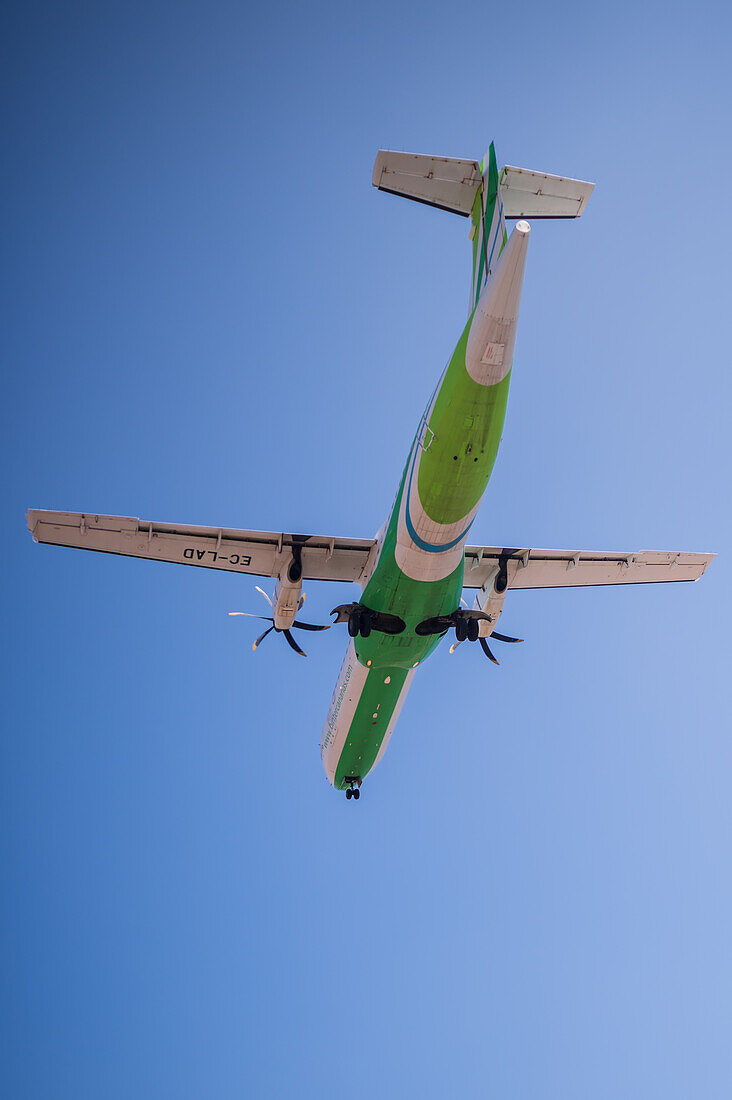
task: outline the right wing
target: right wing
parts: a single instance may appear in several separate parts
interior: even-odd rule
[[[36,542],[268,577],[276,577],[291,558],[293,545],[300,547],[304,580],[359,581],[375,543],[374,539],[355,539],[160,523],[139,520],[135,518],[34,510],[28,513],[28,526]]]
[[[527,589],[686,581],[698,580],[716,555],[700,553],[642,551],[633,553],[572,551],[466,546],[464,588],[483,588],[494,585],[502,572],[503,578],[496,588],[497,592],[521,588]]]

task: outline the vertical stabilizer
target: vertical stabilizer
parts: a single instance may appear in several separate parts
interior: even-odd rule
[[[494,270],[507,238],[502,198],[494,144],[492,142],[480,166],[482,174],[482,183],[476,194],[471,214],[472,226],[469,234],[473,244],[473,270],[470,300],[470,313],[474,309],[490,274]]]

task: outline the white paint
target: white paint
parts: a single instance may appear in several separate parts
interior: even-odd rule
[[[466,216],[470,214],[482,179],[479,165],[475,161],[385,150],[379,150],[374,166],[372,177],[373,186],[405,197],[434,205]]]
[[[501,171],[499,181],[506,217],[576,218],[581,216],[594,189],[593,183],[506,165]]]
[[[483,386],[494,385],[506,378],[512,364],[530,228],[526,221],[518,221],[502,253],[495,270],[479,298],[471,326],[466,349],[466,367],[471,378]]]
[[[284,564],[277,579],[272,603],[274,623],[275,627],[280,630],[290,629],[294,621],[300,604],[302,592],[302,574],[294,582],[289,579],[289,572],[295,561],[291,556],[289,561]]]
[[[346,653],[336,684],[321,737],[321,759],[328,779],[333,785],[338,763],[359,701],[370,671],[357,661],[354,642],[351,638]]]
[[[489,341],[481,358],[481,363],[488,366],[503,366],[505,350],[505,344],[499,344]]]

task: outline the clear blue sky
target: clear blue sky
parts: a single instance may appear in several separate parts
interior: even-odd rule
[[[2,172],[4,425],[3,862],[3,1095],[36,1100],[352,1097],[728,1100],[732,1079],[730,639],[730,146],[729,6],[720,4],[286,4],[156,3],[7,4],[1,51],[6,155]],[[581,222],[534,224],[503,449],[474,531],[476,542],[561,548],[716,550],[721,556],[698,585],[513,594],[501,622],[527,642],[503,651],[498,671],[473,648],[438,652],[417,678],[386,757],[354,806],[328,788],[319,760],[319,735],[346,639],[340,630],[309,638],[307,663],[273,637],[253,656],[251,626],[226,611],[262,609],[250,579],[34,546],[24,524],[27,507],[123,514],[155,520],[372,536],[386,515],[418,417],[465,319],[470,261],[465,221],[373,191],[370,171],[378,147],[479,158],[494,138],[500,160],[598,182]],[[308,585],[309,617],[317,621],[354,590]]]

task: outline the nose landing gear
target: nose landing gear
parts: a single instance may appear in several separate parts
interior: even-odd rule
[[[360,786],[361,780],[357,777],[346,777],[346,781],[350,784],[346,790],[346,797],[349,801],[351,798],[356,799],[360,799]]]

